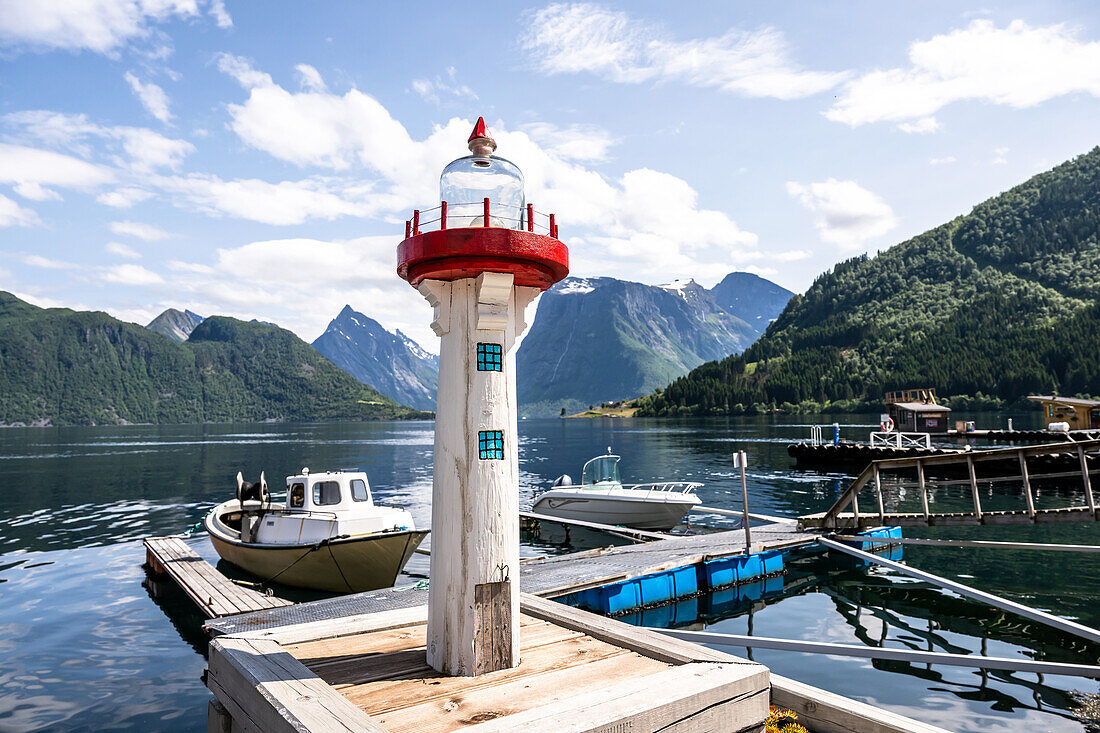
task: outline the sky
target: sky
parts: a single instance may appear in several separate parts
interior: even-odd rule
[[[576,276],[609,276],[656,284],[692,277],[708,288],[734,269],[753,272],[799,292],[839,260],[890,247],[1100,143],[1100,6],[1086,1],[966,5],[957,2],[621,3],[401,3],[184,0],[0,0],[0,288],[41,306],[100,310],[143,325],[168,307],[275,322],[312,342],[346,303],[435,351],[427,302],[395,274],[395,250],[412,210],[437,205],[439,172],[461,155],[474,120],[484,115],[502,155],[524,170],[528,202],[555,215]]]

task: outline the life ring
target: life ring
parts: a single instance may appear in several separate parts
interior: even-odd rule
[[[880,424],[880,430],[883,432],[893,432],[895,425],[893,419],[887,416],[887,419]]]

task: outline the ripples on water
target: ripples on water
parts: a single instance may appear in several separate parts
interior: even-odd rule
[[[367,472],[378,501],[402,503],[425,527],[430,521],[432,427],[430,423],[191,426],[0,430],[0,697],[0,730],[204,730],[207,693],[199,678],[205,665],[201,619],[174,586],[145,578],[141,537],[177,533],[195,524],[211,506],[231,496],[237,469],[251,480],[264,469],[273,488],[302,468],[358,467]],[[625,618],[629,623],[700,628],[757,635],[1097,664],[1100,648],[887,571],[857,569],[824,555],[800,553],[784,579],[711,595]],[[623,457],[624,481],[703,480],[703,504],[731,508],[740,503],[739,477],[730,457],[737,449],[749,452],[750,509],[764,514],[793,515],[826,509],[851,481],[847,473],[794,471],[784,445],[809,433],[807,419],[749,418],[694,422],[527,420],[520,423],[520,499],[523,506],[562,472],[577,476],[584,461],[610,446]],[[781,673],[957,731],[1079,731],[1068,690],[1098,691],[1093,681],[759,650],[752,656]],[[1093,555],[907,547],[907,562],[1093,626],[1100,625],[1100,560]],[[1100,544],[1096,525],[1065,525],[907,530],[907,535]],[[556,553],[613,543],[603,535],[545,532],[541,538],[525,538],[524,555]],[[846,437],[864,438],[876,416],[840,416]],[[940,489],[934,498],[939,507],[965,507],[970,495],[961,489]],[[982,499],[992,509],[1020,500],[1001,486]],[[887,482],[890,506],[910,507],[914,494]],[[200,554],[217,563],[207,538],[199,533],[188,541]],[[405,583],[428,572],[428,559],[414,555]],[[1052,506],[1073,501],[1071,492],[1048,491],[1040,498]],[[732,518],[711,516],[698,520],[710,526],[733,527]],[[301,600],[314,595],[284,591]]]

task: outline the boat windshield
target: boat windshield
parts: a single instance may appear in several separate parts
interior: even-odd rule
[[[610,482],[621,483],[618,465],[620,457],[613,455],[604,455],[589,460],[582,469],[582,485],[596,484],[602,482]]]

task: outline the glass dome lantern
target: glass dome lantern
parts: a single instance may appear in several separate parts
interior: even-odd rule
[[[523,230],[525,219],[525,199],[523,175],[517,166],[506,159],[493,155],[497,145],[487,132],[483,118],[479,118],[468,141],[471,155],[454,160],[444,168],[440,178],[440,200],[447,202],[448,227],[485,227],[483,202],[487,197],[490,202],[489,226]]]

